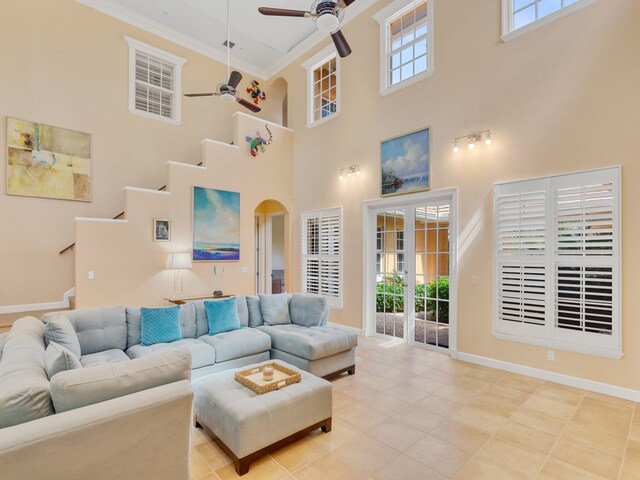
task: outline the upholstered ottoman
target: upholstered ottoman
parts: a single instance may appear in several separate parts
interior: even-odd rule
[[[332,403],[332,386],[330,382],[301,370],[301,382],[274,391],[259,395],[237,382],[234,377],[236,370],[229,370],[220,373],[203,377],[193,382],[195,424],[204,428],[223,449],[233,458],[237,475],[243,475],[248,472],[250,463],[258,458],[287,444],[318,428],[326,432],[331,431]],[[296,367],[282,362],[274,361],[292,369],[298,371]],[[241,368],[243,370],[263,364],[261,363]]]

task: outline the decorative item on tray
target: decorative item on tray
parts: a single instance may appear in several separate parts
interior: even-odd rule
[[[235,380],[258,394],[263,394],[301,381],[301,374],[284,366],[277,363],[268,363],[234,373],[235,375]],[[271,376],[271,380],[266,379]]]

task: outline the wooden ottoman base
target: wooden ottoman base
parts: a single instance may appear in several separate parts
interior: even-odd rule
[[[288,444],[301,438],[320,427],[323,432],[330,432],[332,427],[332,418],[330,417],[324,420],[299,431],[270,445],[248,455],[244,457],[239,458],[225,445],[223,441],[216,436],[214,432],[196,416],[195,417],[195,426],[203,428],[212,438],[233,460],[236,472],[240,477],[248,472],[250,464],[261,457],[281,448]]]

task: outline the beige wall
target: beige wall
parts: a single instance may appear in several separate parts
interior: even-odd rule
[[[182,127],[128,114],[128,48],[122,36],[126,35],[188,59],[183,68],[183,91],[209,91],[226,78],[225,66],[70,0],[0,0],[0,110],[0,148],[3,165],[0,169],[0,182],[3,186],[0,196],[0,266],[0,306],[60,301],[64,292],[74,286],[74,252],[59,256],[57,252],[75,240],[74,216],[111,217],[124,209],[123,187],[129,185],[156,189],[166,182],[164,163],[169,160],[192,163],[201,161],[200,142],[204,137],[229,142],[233,135],[231,115],[238,108],[212,98],[183,99]],[[10,196],[5,195],[6,116],[92,133],[93,202],[88,203]],[[264,113],[267,118],[282,117],[281,106]],[[244,89],[252,79],[246,75],[240,86]]]
[[[432,129],[432,189],[459,187],[459,239],[472,239],[460,245],[458,307],[458,350],[631,388],[640,389],[640,351],[635,347],[640,341],[640,297],[635,293],[640,280],[640,255],[636,247],[640,217],[634,213],[640,203],[640,165],[637,159],[637,129],[640,124],[640,58],[636,51],[640,41],[640,3],[635,0],[602,1],[543,28],[506,43],[500,42],[500,0],[438,0],[435,6],[435,72],[432,77],[384,98],[379,95],[379,26],[370,16],[389,2],[382,1],[343,29],[355,53],[341,62],[342,110],[340,118],[311,129],[306,128],[306,96],[293,94],[289,99],[289,125],[296,130],[294,188],[296,203],[293,251],[299,252],[299,213],[305,210],[344,206],[344,309],[332,311],[330,320],[359,328],[363,326],[362,283],[362,201],[379,198],[379,141],[429,125]],[[493,183],[607,166],[623,165],[623,360],[614,360],[558,351],[554,363],[546,361],[546,349],[494,339],[492,332],[492,187]],[[450,148],[454,138],[487,127],[494,131],[494,145],[454,155]],[[306,73],[299,64],[324,47],[324,43],[279,74],[288,80],[290,93],[305,91]],[[357,163],[363,172],[360,178],[338,182],[338,169]],[[300,286],[300,260],[295,255],[294,290]],[[471,285],[474,274],[481,280],[477,286]]]
[[[168,252],[190,251],[192,244],[192,186],[196,186],[240,192],[240,262],[215,262],[219,269],[224,266],[225,271],[221,286],[223,292],[235,294],[253,294],[255,283],[255,242],[254,215],[256,208],[265,200],[276,200],[288,211],[292,211],[292,153],[293,131],[272,124],[273,143],[256,157],[251,157],[244,136],[265,125],[262,120],[243,114],[233,116],[235,124],[234,146],[211,141],[203,142],[203,168],[171,163],[165,170],[169,194],[127,190],[126,195],[126,222],[78,221],[76,232],[76,270],[77,306],[81,308],[115,303],[127,305],[166,305],[162,298],[173,294],[173,271],[165,269]],[[210,294],[214,289],[213,268],[214,262],[194,262],[192,269],[183,271],[184,293],[189,295]],[[170,218],[171,222],[171,242],[152,242],[152,222],[154,218]],[[88,271],[94,271],[94,280],[88,280]],[[290,229],[285,226],[285,235],[290,235]]]

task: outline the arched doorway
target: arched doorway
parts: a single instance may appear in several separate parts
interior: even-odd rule
[[[289,223],[289,214],[283,204],[276,200],[270,199],[261,202],[255,209],[255,270],[256,274],[255,293],[284,293],[290,284],[289,279],[290,246],[289,237],[290,232]]]
[[[284,78],[280,77],[274,80],[269,89],[268,94],[268,101],[270,105],[270,115],[274,122],[286,127],[288,126],[288,86],[287,82]]]

